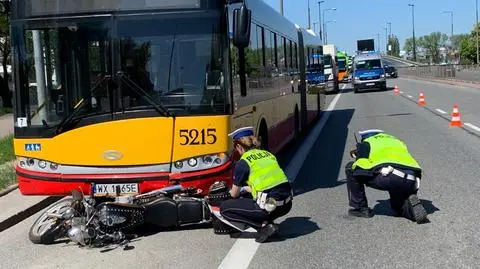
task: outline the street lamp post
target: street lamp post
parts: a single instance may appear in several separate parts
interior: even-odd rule
[[[321,4],[325,2],[326,1],[320,1],[318,2],[319,8],[319,22],[318,20],[319,24],[319,36],[322,41],[322,45],[323,44],[322,29],[322,23],[321,8]]]
[[[311,29],[311,21],[310,12],[311,14],[310,9],[310,0],[308,0],[308,29]]]
[[[282,16],[284,15],[283,6],[283,0],[280,0],[280,12]]]
[[[314,34],[316,32],[316,28],[317,22],[313,22],[313,28]]]
[[[388,28],[384,27],[385,33],[386,42],[385,46],[387,47],[385,47],[386,51],[385,49],[386,54],[388,54],[388,42],[389,44],[388,39],[388,34],[387,32]]]
[[[336,11],[336,8],[330,8],[323,11],[323,29],[324,33],[325,45],[327,42],[327,32],[325,22],[325,12],[332,10],[332,11]]]
[[[476,0],[476,23],[475,27],[476,35],[476,39],[477,61],[477,68],[479,65],[480,60],[479,47],[479,39],[478,22],[478,0]]]
[[[391,26],[391,22],[387,22],[387,25],[389,25],[389,33],[388,37],[387,41],[388,39],[387,50],[387,55],[391,55],[391,51],[388,51],[388,46],[390,42],[391,37],[392,39]]]
[[[413,43],[413,59],[416,63],[417,58],[416,57],[416,47],[415,32],[415,28],[414,13],[414,9],[415,5],[413,4],[409,4],[410,7],[412,7],[412,27]]]
[[[325,23],[324,28],[325,40],[325,44],[327,44],[327,30],[326,25],[329,23],[336,23],[336,20],[331,20],[326,22]]]

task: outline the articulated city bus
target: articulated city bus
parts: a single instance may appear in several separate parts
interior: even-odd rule
[[[152,0],[148,1],[88,0],[12,0],[12,35],[15,89],[15,153],[17,157],[17,176],[21,193],[25,195],[65,195],[75,188],[93,196],[105,196],[142,193],[173,184],[196,187],[206,191],[213,182],[220,180],[231,182],[233,159],[228,133],[239,127],[254,126],[267,149],[277,152],[318,116],[324,107],[323,92],[307,94],[305,79],[306,62],[310,61],[308,51],[302,40],[307,33],[297,27],[260,0],[239,1],[199,0]],[[320,41],[309,36],[310,47],[321,48]]]

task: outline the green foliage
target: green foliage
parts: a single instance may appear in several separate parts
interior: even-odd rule
[[[460,46],[459,51],[460,49],[460,54],[461,64],[471,64],[476,63],[476,42],[475,38],[471,36],[468,36],[463,38],[460,42]]]
[[[5,108],[0,108],[0,116],[11,113],[13,113],[13,109],[8,107],[3,107]]]
[[[13,146],[13,135],[9,135],[0,139],[0,165],[1,165],[7,162],[14,160],[15,158]]]
[[[439,32],[434,32],[430,34],[420,37],[418,41],[418,47],[422,47],[426,52],[428,58],[434,63],[439,63],[441,59],[440,58],[440,53],[439,49],[441,46],[445,46],[445,45],[448,40],[448,36]]]
[[[413,39],[414,38],[410,37],[406,39],[404,45],[403,49],[408,53],[410,54],[413,53]],[[417,50],[418,52],[418,38],[416,38],[416,42]]]
[[[394,56],[399,57],[400,51],[400,46],[398,38],[394,35],[392,35],[389,39],[389,40],[388,44],[392,46],[391,47],[390,55]]]
[[[13,184],[17,181],[16,176],[15,169],[13,165],[11,164],[6,164],[4,165],[0,165],[0,190],[2,190],[8,187]]]

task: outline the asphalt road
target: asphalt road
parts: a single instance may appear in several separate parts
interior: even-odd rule
[[[480,204],[477,197],[480,191],[480,182],[477,174],[480,161],[480,139],[466,130],[448,127],[448,121],[402,96],[396,96],[391,92],[370,92],[355,94],[347,88],[338,99],[335,95],[328,96],[327,101],[338,101],[296,178],[294,206],[290,214],[279,220],[281,229],[272,242],[255,246],[250,239],[233,239],[226,236],[214,235],[210,228],[163,232],[144,237],[131,245],[136,248],[128,251],[117,249],[103,254],[97,249],[83,249],[71,244],[60,244],[49,246],[39,246],[31,244],[28,239],[28,229],[38,215],[32,217],[0,234],[0,259],[3,268],[132,268],[140,265],[144,268],[217,268],[234,245],[245,241],[254,248],[240,248],[239,257],[249,251],[255,253],[247,268],[470,268],[477,268],[480,263],[480,237],[478,224],[480,220]],[[343,167],[350,159],[348,153],[355,143],[353,131],[366,128],[378,128],[383,129],[403,139],[424,168],[425,172],[419,195],[430,214],[430,223],[418,225],[405,219],[393,217],[388,202],[388,193],[367,189],[370,206],[375,210],[376,216],[370,219],[358,219],[347,216],[348,202]],[[430,105],[435,103],[423,81],[389,80],[390,85],[398,84],[402,91],[412,94],[423,90]],[[432,86],[432,92],[455,91],[452,95],[465,94],[467,100],[475,98],[475,93],[445,85]],[[297,148],[294,144],[280,157],[287,162]],[[474,122],[476,113],[472,110],[469,120]],[[448,104],[448,96],[438,98]]]
[[[466,127],[472,131],[476,129],[480,130],[480,89],[473,88],[462,86],[458,86],[426,81],[409,79],[403,79],[399,78],[396,82],[402,92],[402,96],[411,100],[417,102],[420,93],[423,93],[427,104],[426,107],[441,116],[451,119],[454,104],[457,104],[460,112],[461,120],[468,124]]]

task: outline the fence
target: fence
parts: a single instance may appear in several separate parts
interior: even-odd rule
[[[397,68],[399,76],[408,76],[425,77],[434,78],[451,79],[456,78],[457,73],[456,66],[452,65],[424,65],[420,66],[398,67]]]

